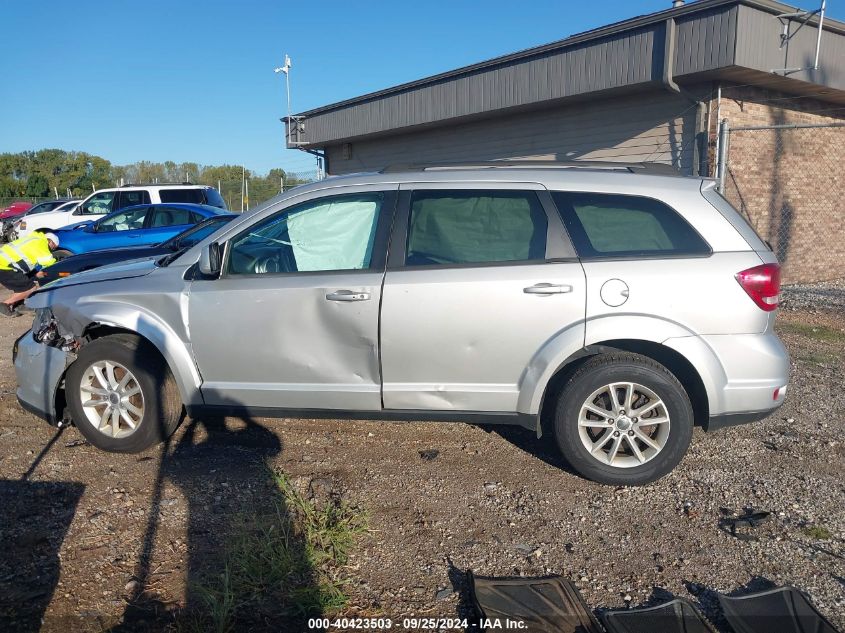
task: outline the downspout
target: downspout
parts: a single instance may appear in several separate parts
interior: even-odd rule
[[[683,89],[675,83],[673,75],[673,68],[675,56],[676,26],[674,18],[668,18],[665,23],[665,38],[662,83],[667,90],[680,95],[696,105],[696,116],[694,136],[695,142],[695,150],[693,154],[693,174],[699,176],[707,174],[702,174],[702,169],[706,164],[702,166],[702,135],[704,124],[706,104],[696,96]]]

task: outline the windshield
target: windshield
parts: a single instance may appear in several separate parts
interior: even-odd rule
[[[183,248],[191,247],[204,239],[234,218],[226,215],[209,219],[185,231],[165,242],[163,246]]]
[[[158,260],[156,264],[161,267],[166,267],[183,253],[190,248],[221,228],[223,225],[231,221],[235,216],[218,216],[207,220],[181,233],[170,240],[161,244],[172,249],[175,251]]]

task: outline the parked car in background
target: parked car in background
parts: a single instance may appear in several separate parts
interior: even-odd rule
[[[95,251],[67,257],[44,269],[44,276],[40,280],[42,285],[80,272],[119,262],[145,258],[172,255],[184,249],[189,248],[207,237],[238,216],[234,214],[225,213],[213,216],[161,243],[139,246],[132,246]]]
[[[17,216],[25,212],[33,206],[32,203],[25,201],[18,201],[12,203],[0,212],[0,219]]]
[[[98,190],[83,200],[76,209],[69,213],[61,212],[39,214],[33,221],[28,221],[18,229],[19,237],[25,236],[36,230],[53,230],[88,220],[95,220],[112,212],[131,206],[143,204],[155,204],[168,202],[201,204],[226,209],[225,201],[213,187],[202,185],[167,185],[157,184],[155,185],[129,185],[121,187]]]
[[[172,434],[183,415],[226,414],[446,420],[518,425],[552,435],[572,468],[587,478],[613,485],[645,484],[670,472],[686,454],[696,424],[710,430],[765,418],[783,403],[789,377],[790,358],[773,329],[779,298],[779,269],[776,256],[708,179],[662,175],[653,166],[585,163],[575,166],[500,164],[433,168],[332,178],[300,187],[267,202],[182,253],[156,260],[136,260],[88,271],[54,282],[25,300],[36,312],[32,329],[13,346],[20,403],[49,420],[71,420],[91,444],[108,451],[137,452]]]
[[[88,221],[53,231],[59,239],[59,248],[53,252],[57,259],[98,250],[160,243],[182,232],[187,228],[224,212],[221,208],[204,205],[173,203],[171,204],[154,204],[133,206],[109,214],[95,221]]]
[[[17,238],[15,224],[23,217],[28,214],[43,213],[52,211],[63,205],[71,199],[68,198],[58,198],[41,202],[30,206],[21,211],[20,208],[13,210],[8,210],[0,215],[0,231],[2,231],[2,239],[7,242]]]
[[[4,222],[3,229],[3,233],[7,241],[12,241],[20,236],[21,226],[25,229],[27,225],[27,221],[31,222],[37,218],[31,217],[38,214],[51,212],[60,213],[72,213],[78,206],[83,199],[79,198],[73,199],[64,199],[56,206],[47,206],[37,205],[29,210],[21,216],[7,221],[8,225]]]

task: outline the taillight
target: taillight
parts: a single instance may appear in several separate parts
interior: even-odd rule
[[[754,267],[740,272],[736,274],[737,281],[756,304],[764,311],[774,311],[779,305],[780,275],[780,268],[778,264],[771,263]]]

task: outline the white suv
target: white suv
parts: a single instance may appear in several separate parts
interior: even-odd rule
[[[205,204],[226,209],[226,204],[215,188],[209,186],[185,184],[175,185],[128,185],[121,187],[98,190],[81,202],[78,206],[32,216],[24,216],[17,227],[17,236],[22,237],[40,229],[55,229],[87,220],[97,219],[113,211],[135,205],[161,203],[190,203]]]

